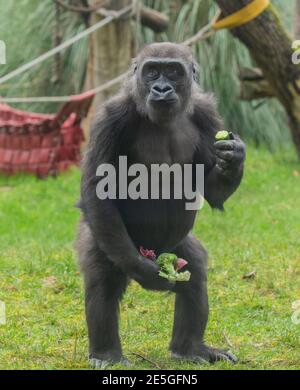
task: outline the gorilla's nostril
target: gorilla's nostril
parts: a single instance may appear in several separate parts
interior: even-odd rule
[[[171,91],[172,91],[172,87],[168,85],[167,85],[162,88],[162,92],[165,93]]]
[[[171,86],[169,85],[165,85],[157,84],[152,87],[152,89],[153,91],[160,94],[166,94],[166,93],[171,91],[173,90]]]

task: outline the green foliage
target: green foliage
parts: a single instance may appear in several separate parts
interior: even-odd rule
[[[289,157],[282,163],[282,153],[273,155],[249,148],[246,164],[245,178],[240,189],[226,204],[226,213],[212,212],[207,204],[199,213],[194,230],[195,235],[202,240],[209,253],[209,275],[210,319],[206,336],[208,344],[231,349],[239,358],[240,362],[235,367],[223,362],[203,368],[214,369],[300,369],[299,347],[300,327],[291,321],[292,303],[300,299],[299,284],[300,209],[295,207],[295,199],[300,199],[300,184],[299,165]],[[0,325],[0,369],[87,369],[87,333],[84,316],[84,304],[82,278],[79,274],[73,247],[75,233],[79,212],[74,206],[79,192],[79,171],[75,170],[56,179],[38,180],[33,177],[0,178],[0,299],[6,303],[7,325]],[[130,368],[199,369],[203,366],[172,360],[168,352],[173,316],[174,294],[145,291],[134,282],[130,286],[121,305],[121,336],[125,353],[134,365]],[[256,277],[249,280],[241,277],[256,270]],[[149,360],[141,360],[140,354]]]

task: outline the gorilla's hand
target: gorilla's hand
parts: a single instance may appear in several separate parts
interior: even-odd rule
[[[159,266],[153,261],[145,257],[141,257],[138,261],[137,265],[135,266],[133,271],[128,275],[139,283],[143,288],[151,290],[169,291],[173,291],[175,286],[175,282],[170,282],[163,278],[158,275],[159,271]]]
[[[235,172],[239,171],[239,169],[243,163],[245,159],[246,153],[246,149],[245,145],[241,139],[237,135],[233,135],[233,139],[228,140],[224,140],[215,142],[216,154],[216,166],[220,169],[221,173],[227,176],[232,176]]]

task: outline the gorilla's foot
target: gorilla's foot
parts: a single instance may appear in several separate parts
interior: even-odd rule
[[[89,363],[91,368],[94,369],[106,369],[110,364],[111,366],[112,362],[108,360],[102,360],[94,358],[90,358],[92,359],[89,359]]]
[[[117,355],[113,353],[112,354],[106,353],[104,354],[93,354],[89,356],[89,361],[91,368],[98,369],[105,369],[109,366],[119,363],[125,366],[130,366],[130,363],[128,359],[121,355]]]
[[[205,364],[210,363],[214,363],[218,361],[228,361],[233,364],[237,363],[238,359],[229,351],[218,349],[204,345],[196,350],[190,351],[192,352],[183,353],[172,351],[172,357],[178,359],[186,360],[197,363]]]

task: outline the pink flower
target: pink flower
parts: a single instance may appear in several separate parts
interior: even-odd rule
[[[150,250],[146,249],[141,246],[140,246],[139,250],[141,255],[142,255],[142,256],[154,261],[156,260],[156,255],[154,251],[155,250]]]
[[[175,265],[174,266],[176,271],[177,271],[181,269],[189,263],[185,260],[181,258],[178,258],[176,261]]]

